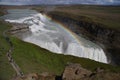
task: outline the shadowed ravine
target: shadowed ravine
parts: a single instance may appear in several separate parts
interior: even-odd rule
[[[43,14],[37,12],[32,10],[24,9],[20,10],[16,9],[17,10],[9,10],[8,12],[9,14],[2,17],[6,20],[5,21],[12,23],[27,24],[29,27],[29,31],[23,32],[25,33],[20,33],[14,34],[18,36],[19,34],[20,39],[22,39],[24,41],[36,44],[37,45],[50,51],[61,54],[70,55],[81,57],[88,58],[97,61],[105,63],[109,63],[105,54],[105,53],[101,47],[94,43],[88,40],[87,40],[80,36],[78,36],[71,31],[67,29],[63,26],[58,23],[55,22],[50,19],[52,18],[49,18]],[[25,12],[29,12],[26,16]]]

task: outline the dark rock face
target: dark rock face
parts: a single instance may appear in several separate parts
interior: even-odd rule
[[[120,30],[116,30],[110,29],[103,27],[106,26],[98,23],[96,23],[92,21],[88,21],[80,19],[78,20],[73,19],[69,17],[64,16],[59,14],[49,13],[48,15],[52,17],[52,19],[57,21],[61,23],[67,27],[69,29],[78,35],[80,35],[81,37],[81,35],[90,40],[96,42],[94,43],[103,44],[105,46],[104,50],[106,53],[108,59],[111,64],[115,64],[120,65],[120,53],[119,55],[120,49]],[[80,17],[78,18],[82,18],[84,17]]]

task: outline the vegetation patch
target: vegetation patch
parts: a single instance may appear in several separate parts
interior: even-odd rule
[[[8,61],[6,54],[10,47],[10,46],[7,42],[5,37],[3,36],[4,32],[5,31],[9,29],[11,27],[10,24],[3,22],[5,21],[0,21],[0,80],[10,80],[15,74],[15,72],[12,67]]]

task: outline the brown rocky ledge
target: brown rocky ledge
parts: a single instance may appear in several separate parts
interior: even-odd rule
[[[23,78],[17,77],[14,79],[12,80],[120,80],[120,73],[116,73],[104,70],[103,68],[98,68],[93,71],[88,70],[84,68],[79,64],[73,63],[68,64],[65,68],[65,69],[62,75],[63,76],[57,76],[53,74],[51,74],[47,72],[42,73],[40,74],[34,73],[25,75]]]
[[[24,32],[29,30],[29,28],[27,24],[23,24],[15,23],[10,24],[12,25],[12,27],[9,31],[10,34],[14,34],[18,32]]]

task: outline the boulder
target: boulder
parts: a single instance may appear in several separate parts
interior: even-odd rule
[[[74,80],[81,79],[85,77],[89,77],[90,76],[92,72],[88,70],[83,68],[80,64],[75,64],[71,63],[67,65],[64,71],[62,78],[64,80]]]

